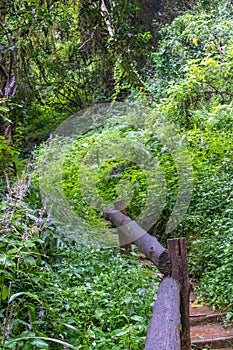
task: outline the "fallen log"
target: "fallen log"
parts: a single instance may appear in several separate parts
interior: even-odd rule
[[[127,216],[120,212],[109,207],[105,207],[103,210],[105,216],[109,220],[122,232],[121,239],[121,244],[126,245],[129,243],[134,243],[146,256],[150,260],[154,263],[163,274],[167,276],[171,274],[171,266],[168,252],[158,241],[155,237],[150,235],[144,230],[134,221]]]
[[[147,333],[146,340],[146,344],[144,350],[180,350],[181,346],[180,333],[180,289],[179,284],[176,280],[171,277],[165,277],[161,282],[159,288],[157,296],[154,306],[152,319]]]

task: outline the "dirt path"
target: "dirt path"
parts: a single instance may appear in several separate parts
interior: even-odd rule
[[[196,292],[191,292],[190,297],[190,314],[191,334],[191,338],[193,349],[209,349],[228,350],[233,349],[233,327],[224,327],[223,324],[225,314],[217,310],[210,306],[198,304]]]

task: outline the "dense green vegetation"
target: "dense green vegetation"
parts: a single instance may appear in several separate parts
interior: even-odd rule
[[[129,215],[136,219],[163,203],[158,217],[148,229],[165,245],[167,238],[186,236],[188,241],[190,278],[200,281],[199,295],[209,302],[227,312],[227,320],[232,319],[233,295],[233,210],[232,206],[233,162],[233,107],[232,103],[233,79],[233,9],[229,1],[200,1],[196,4],[183,2],[178,8],[174,1],[167,1],[165,7],[155,9],[153,26],[148,26],[145,20],[143,3],[136,0],[129,1],[107,2],[105,8],[97,1],[17,1],[4,2],[1,6],[0,47],[0,204],[1,208],[0,267],[0,287],[1,349],[139,349],[143,348],[159,279],[155,268],[139,263],[138,252],[134,249],[129,259],[122,259],[116,247],[98,247],[89,240],[85,246],[80,232],[88,231],[89,238],[104,234],[108,229],[101,213],[102,207],[113,203],[116,199],[125,198]],[[182,174],[186,189],[192,189],[192,195],[181,215],[182,219],[172,231],[168,228],[179,193]],[[99,115],[102,107],[91,110],[93,121],[83,112],[77,115],[79,129],[75,136],[69,115],[98,104],[118,101],[128,108],[121,110],[121,104],[116,104],[115,115]],[[59,203],[59,188],[72,211],[72,215],[64,209],[59,217],[64,227],[54,220],[50,199],[44,201],[43,189],[51,193]],[[50,134],[66,119],[66,128],[75,139]],[[188,152],[191,167],[188,161],[179,168],[179,153],[173,150],[181,150],[182,156]],[[66,215],[78,227],[80,236],[74,236],[66,220]],[[66,147],[64,161],[60,169],[61,158]],[[39,187],[44,176],[44,188]],[[183,173],[190,168],[189,177]],[[55,176],[49,179],[52,170]]]
[[[9,210],[3,218],[0,261],[1,265],[1,317],[3,318],[1,348],[8,349],[34,349],[61,348],[62,341],[68,342],[67,348],[103,348],[103,344],[110,349],[123,349],[128,348],[137,349],[143,347],[146,329],[151,315],[151,304],[157,289],[157,283],[159,279],[155,274],[155,269],[147,266],[139,265],[136,253],[132,254],[131,258],[127,260],[120,258],[119,249],[96,249],[74,244],[49,224],[45,227],[44,207],[37,214],[24,202],[25,184],[17,182],[17,187],[12,188],[12,197],[8,196],[7,203]]]

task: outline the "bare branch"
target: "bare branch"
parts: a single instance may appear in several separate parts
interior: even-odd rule
[[[114,29],[112,24],[110,20],[110,16],[106,5],[104,0],[102,0],[101,3],[101,14],[107,27],[110,37],[113,37],[114,35]]]

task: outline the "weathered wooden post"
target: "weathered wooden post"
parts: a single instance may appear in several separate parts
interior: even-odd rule
[[[128,238],[118,227],[118,235],[119,239],[120,251],[122,255],[129,255],[131,251],[131,242],[127,241],[127,237]],[[125,215],[127,215],[126,211],[126,207],[125,200],[121,200],[114,203],[114,209],[118,210],[120,212]]]
[[[181,350],[191,350],[190,330],[189,309],[189,298],[192,285],[189,280],[188,272],[187,257],[186,242],[186,238],[175,238],[173,239],[169,239],[167,240],[169,256],[170,258],[172,269],[172,276],[180,285],[180,302],[181,324]]]
[[[174,278],[170,277],[165,277],[161,282],[158,291],[157,297],[154,306],[152,318],[149,327],[146,338],[146,344],[144,350],[180,350],[180,343],[181,345],[180,336],[180,285]]]

